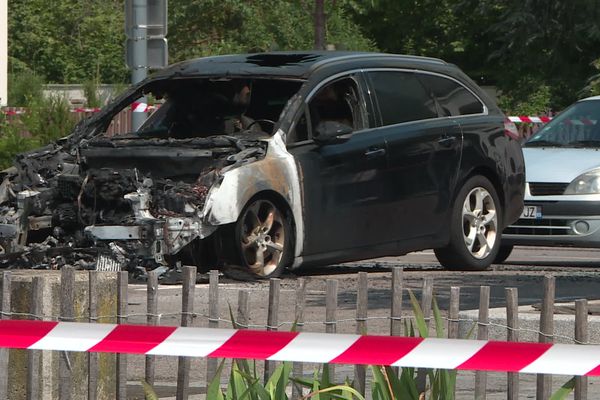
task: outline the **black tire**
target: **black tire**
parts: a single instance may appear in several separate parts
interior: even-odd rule
[[[502,213],[501,204],[495,189],[489,180],[482,176],[473,176],[467,180],[459,192],[454,202],[450,220],[450,241],[446,247],[434,250],[439,263],[446,268],[454,270],[468,270],[475,271],[487,269],[495,259],[500,246]],[[476,209],[479,204],[481,210]],[[479,198],[481,203],[477,204]]]
[[[500,245],[499,250],[494,260],[494,264],[502,264],[510,255],[512,251],[514,246],[512,245]]]
[[[219,258],[229,267],[234,267],[230,271],[237,276],[242,276],[247,273],[254,278],[265,279],[279,277],[292,260],[292,243],[291,214],[270,200],[262,198],[257,198],[250,201],[243,209],[237,222],[221,228],[220,243],[218,250]],[[242,271],[235,271],[235,266],[241,267]]]

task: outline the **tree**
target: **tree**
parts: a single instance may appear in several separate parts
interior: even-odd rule
[[[550,105],[558,110],[576,99],[586,82],[593,73],[592,61],[600,57],[600,3],[596,0],[458,0],[379,0],[370,7],[363,7],[354,12],[355,18],[384,51],[439,57],[457,64],[479,83],[497,85],[515,104],[525,100],[538,90],[550,90]]]
[[[80,82],[91,79],[104,82],[124,82],[127,77],[127,70],[124,61],[123,44],[125,39],[124,32],[124,2],[117,0],[9,0],[9,59],[11,72],[32,71],[45,77],[48,82],[61,83]]]
[[[170,3],[169,18],[170,62],[206,55],[277,50],[312,49],[314,45],[313,19],[314,1],[276,0],[202,0],[180,0]],[[347,1],[325,1],[327,17],[326,34],[328,43],[333,44],[339,49],[366,50],[374,49],[375,45],[363,35],[360,29],[348,14],[345,5]]]

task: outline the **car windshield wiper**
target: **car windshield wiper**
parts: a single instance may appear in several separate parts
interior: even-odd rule
[[[531,141],[526,143],[523,147],[563,147],[564,145],[563,143],[545,140],[534,140],[536,141]]]
[[[600,147],[600,140],[589,139],[587,140],[581,140],[569,142],[567,145],[569,146],[578,147]]]

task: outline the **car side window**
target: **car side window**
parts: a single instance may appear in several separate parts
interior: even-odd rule
[[[442,116],[455,116],[475,114],[479,114],[484,112],[484,106],[472,93],[463,86],[453,80],[436,75],[426,74],[419,74],[419,77],[427,88],[433,93],[441,109]]]
[[[306,107],[296,122],[293,130],[287,139],[288,143],[295,143],[312,139],[314,133],[319,125],[326,122],[336,122],[348,126],[354,131],[364,129],[368,124],[368,117],[359,94],[359,86],[353,77],[345,77],[326,84],[322,87],[310,98]]]
[[[438,117],[434,100],[426,91],[414,74],[410,72],[392,71],[374,71],[368,73],[370,80],[375,92],[382,120],[383,126],[406,122],[434,118]]]
[[[309,100],[308,107],[310,115],[310,120],[312,132],[314,132],[319,124],[330,121],[337,122],[348,126],[355,130],[359,130],[365,127],[365,116],[360,103],[358,86],[355,80],[351,78],[342,78],[326,85],[319,89],[313,97]]]

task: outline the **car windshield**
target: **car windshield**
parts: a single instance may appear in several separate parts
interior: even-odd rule
[[[600,147],[600,100],[585,100],[574,104],[561,113],[528,140],[524,146],[527,147],[592,147],[596,148]]]
[[[173,79],[157,82],[149,88],[149,94],[164,101],[139,129],[138,134],[144,136],[156,136],[174,138],[184,138],[205,137],[217,135],[231,135],[245,131],[272,133],[281,113],[289,99],[299,90],[302,82],[282,79],[220,78],[196,78],[194,79]]]

